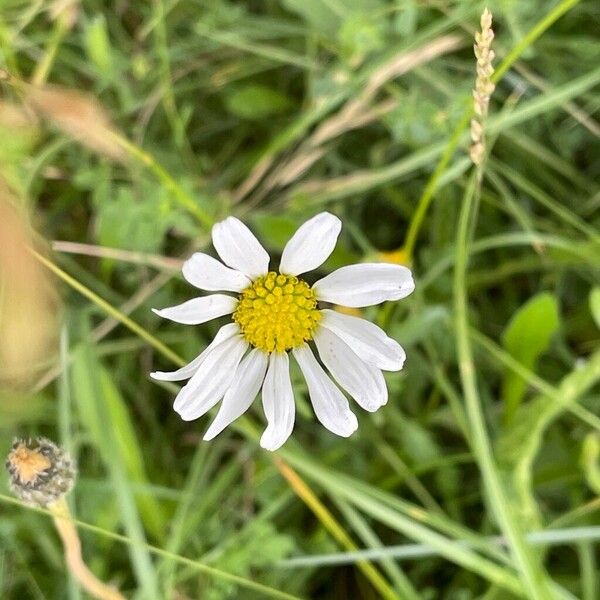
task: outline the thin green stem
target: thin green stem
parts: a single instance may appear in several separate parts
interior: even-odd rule
[[[469,234],[475,222],[474,214],[477,171],[472,176],[464,198],[459,221],[456,246],[454,281],[453,287],[457,352],[467,417],[471,431],[470,443],[482,474],[489,501],[496,519],[507,538],[524,585],[530,598],[534,600],[547,600],[553,597],[544,572],[529,548],[501,483],[499,474],[495,463],[476,384],[475,369],[469,337],[466,273],[469,254]]]
[[[563,15],[579,3],[580,0],[564,0],[558,4],[531,29],[510,51],[496,70],[492,78],[492,82],[498,82],[528,47],[532,45],[539,37]]]

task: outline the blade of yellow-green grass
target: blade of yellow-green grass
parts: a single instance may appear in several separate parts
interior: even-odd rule
[[[139,590],[145,600],[153,600],[159,597],[158,579],[150,556],[145,546],[146,539],[131,487],[122,450],[104,391],[100,374],[100,366],[90,345],[83,345],[75,352],[72,369],[73,392],[79,406],[80,418],[93,435],[95,451],[99,453],[109,474],[122,524],[129,537],[135,542],[130,548],[130,555]],[[87,325],[82,325],[82,340],[90,339],[87,335]]]
[[[279,471],[296,493],[305,503],[334,538],[344,547],[350,550],[358,549],[356,544],[335,518],[298,474],[279,458],[275,457],[274,462]],[[383,598],[397,600],[399,597],[385,580],[377,569],[369,561],[358,561],[357,566]]]
[[[469,254],[469,235],[475,224],[475,200],[477,172],[474,172],[464,198],[459,220],[456,244],[455,267],[453,291],[454,301],[456,344],[467,417],[471,432],[469,440],[480,469],[487,494],[487,498],[498,524],[508,539],[515,562],[528,595],[534,600],[547,600],[554,597],[548,578],[538,559],[531,550],[524,538],[524,533],[501,483],[499,472],[495,462],[487,432],[476,383],[475,370],[468,332],[468,313],[466,277]]]
[[[589,542],[581,542],[578,546],[577,553],[578,551],[582,583],[582,600],[596,600],[599,587],[598,580],[598,569],[595,551],[594,544]]]
[[[600,67],[586,74],[571,81],[566,85],[561,86],[545,94],[536,97],[523,104],[512,112],[502,113],[489,120],[489,128],[490,132],[496,132],[519,124],[547,111],[551,108],[562,105],[565,101],[578,96],[588,90],[596,86],[600,80]]]
[[[59,48],[65,36],[74,24],[74,18],[73,11],[78,9],[67,5],[62,10],[60,14],[55,17],[53,30],[41,59],[38,60],[34,71],[31,78],[33,84],[38,86],[43,84],[47,79],[57,54]]]
[[[469,107],[459,122],[445,148],[443,153],[418,202],[416,210],[411,220],[405,242],[404,249],[408,256],[412,256],[415,244],[426,213],[435,193],[440,178],[446,169],[460,142],[473,114],[472,101],[469,99]],[[497,83],[524,51],[530,46],[556,21],[577,4],[580,0],[563,0],[538,22],[510,52],[504,59],[493,75],[492,80]]]
[[[94,533],[105,538],[117,541],[131,547],[137,546],[150,553],[178,563],[192,568],[208,576],[228,581],[245,589],[262,594],[268,597],[277,598],[281,600],[302,600],[302,598],[278,590],[251,580],[204,564],[198,561],[175,554],[158,547],[144,543],[140,544],[129,537],[112,532],[82,521],[74,520],[73,523],[80,528]],[[24,504],[15,498],[0,493],[0,501],[6,504],[18,506],[24,509],[40,513],[50,517],[53,515],[49,510]],[[151,600],[155,600],[162,597],[158,595]]]
[[[565,513],[550,522],[547,527],[551,528],[562,527],[571,523],[586,519],[591,516],[596,512],[600,511],[600,497],[599,497],[581,505],[576,508]]]
[[[347,502],[339,498],[334,497],[333,500],[340,510],[345,519],[360,537],[365,544],[372,550],[385,548],[380,540],[363,516]],[[413,586],[405,574],[399,567],[397,563],[392,559],[384,558],[381,562],[383,569],[387,572],[390,579],[395,585],[397,590],[407,599],[418,600],[422,597]]]

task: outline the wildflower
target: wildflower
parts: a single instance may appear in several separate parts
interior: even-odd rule
[[[317,361],[308,342],[314,342],[322,362],[342,388],[366,411],[375,411],[387,402],[388,394],[382,370],[396,371],[402,368],[406,356],[402,347],[375,325],[363,319],[338,313],[322,306],[323,302],[355,308],[404,298],[414,290],[414,284],[410,270],[404,266],[391,264],[357,264],[340,268],[311,285],[299,276],[322,265],[334,249],[341,227],[340,219],[325,211],[304,223],[284,248],[278,272],[269,271],[269,256],[251,231],[238,219],[230,217],[214,226],[212,232],[213,245],[225,265],[206,254],[196,253],[183,266],[183,275],[189,283],[203,290],[235,292],[237,296],[214,294],[193,299],[173,307],[154,311],[160,316],[184,324],[199,324],[231,313],[233,321],[221,328],[210,345],[194,361],[174,372],[152,372],[154,379],[173,381],[190,379],[175,398],[174,408],[184,420],[194,420],[205,414],[222,399],[218,413],[204,436],[205,441],[212,439],[246,411],[262,387],[262,401],[268,425],[261,439],[261,447],[276,450],[287,440],[294,426],[295,408],[289,369],[289,352],[293,355],[304,376],[316,416],[325,427],[337,435],[348,437],[358,428],[357,420],[346,398]]]
[[[76,473],[74,464],[68,453],[46,438],[40,437],[33,439],[15,439],[11,450],[5,463],[10,475],[10,486],[12,491],[22,500],[28,504],[44,507],[54,504],[72,489]]]

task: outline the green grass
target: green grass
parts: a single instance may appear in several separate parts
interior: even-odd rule
[[[96,575],[136,599],[343,598],[430,600],[596,598],[598,586],[600,419],[600,161],[598,12],[592,0],[492,2],[497,70],[487,129],[489,152],[478,172],[467,157],[475,69],[471,45],[484,2],[398,0],[241,2],[157,0],[146,3],[86,3],[51,20],[44,2],[5,0],[0,8],[0,67],[11,75],[0,86],[0,203],[11,203],[36,234],[36,252],[26,255],[51,276],[62,301],[49,305],[61,322],[49,351],[36,359],[25,382],[0,387],[0,452],[7,454],[13,436],[46,435],[69,449],[79,464],[78,482],[69,500],[80,532],[85,560]],[[207,419],[184,424],[170,406],[179,386],[150,380],[150,370],[169,370],[195,357],[216,332],[216,324],[189,328],[161,321],[149,309],[180,303],[195,294],[178,273],[179,262],[200,248],[210,251],[210,226],[231,213],[247,221],[276,259],[296,226],[323,209],[337,214],[345,225],[337,248],[321,272],[399,249],[414,271],[417,289],[407,300],[362,311],[405,347],[408,358],[403,372],[386,374],[391,400],[374,415],[359,411],[359,430],[349,439],[336,438],[315,421],[300,372],[292,371],[298,414],[293,437],[273,456],[257,444],[265,424],[260,403],[212,442],[201,442]],[[45,511],[26,507],[10,497],[5,477],[0,479],[0,598],[86,599],[65,567],[60,542]],[[30,83],[59,85],[56,104]],[[0,303],[11,294],[11,282],[0,267]],[[34,109],[36,120],[18,110],[26,104]]]

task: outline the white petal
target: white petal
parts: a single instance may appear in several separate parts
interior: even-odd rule
[[[249,286],[251,282],[244,274],[239,271],[224,266],[221,262],[206,254],[200,253],[195,253],[185,262],[182,268],[183,275],[188,282],[197,287],[203,290],[212,291],[226,291],[239,292]]]
[[[200,324],[213,319],[232,313],[236,308],[238,301],[236,298],[222,294],[213,294],[208,296],[195,298],[185,302],[179,305],[163,309],[152,309],[156,314],[160,316],[182,324]]]
[[[198,356],[188,364],[173,372],[154,372],[149,375],[154,379],[165,381],[177,381],[190,378],[198,369],[212,349],[223,341],[239,332],[239,326],[235,323],[230,323],[220,328],[210,345]]]
[[[354,352],[363,360],[381,369],[389,371],[398,371],[402,369],[406,356],[402,347],[393,339],[387,336],[383,330],[374,324],[364,319],[347,315],[328,309],[321,310],[322,318],[320,325],[332,331],[351,347]]]
[[[261,350],[253,349],[237,368],[233,382],[225,394],[217,415],[204,436],[203,440],[211,440],[220,433],[237,418],[247,411],[258,393],[263,382],[268,362],[268,354]]]
[[[181,389],[174,402],[174,409],[179,413],[183,420],[189,421],[202,416],[222,398],[232,382],[239,363],[248,346],[241,335],[235,335],[214,346],[208,354],[198,370],[185,386]]]
[[[223,262],[233,269],[240,271],[252,279],[268,273],[269,256],[260,243],[248,228],[248,227],[235,217],[229,217],[213,226],[212,233],[213,244]]]
[[[272,352],[270,356],[269,364],[262,390],[262,398],[263,406],[268,425],[261,438],[260,444],[264,449],[272,451],[276,450],[283,445],[290,435],[293,429],[295,417],[295,408],[293,392],[289,371],[289,359],[287,353]]]
[[[352,265],[340,268],[315,283],[313,289],[318,299],[349,307],[361,307],[374,305],[389,300],[397,300],[408,296],[415,288],[410,269],[403,266],[386,263],[366,263]]]
[[[284,248],[280,264],[280,272],[289,275],[298,275],[313,270],[322,265],[332,252],[336,244],[342,225],[340,219],[327,212],[323,212],[310,219],[300,226]]]
[[[361,360],[344,341],[326,328],[320,328],[314,338],[322,362],[332,374],[340,386],[348,392],[362,408],[373,413],[387,402],[388,396],[386,384],[381,370]]]
[[[323,370],[316,360],[309,346],[305,344],[294,349],[293,353],[299,365],[306,380],[312,405],[318,420],[328,429],[334,433],[343,437],[348,437],[357,429],[358,425],[356,417],[349,407],[347,399]]]

